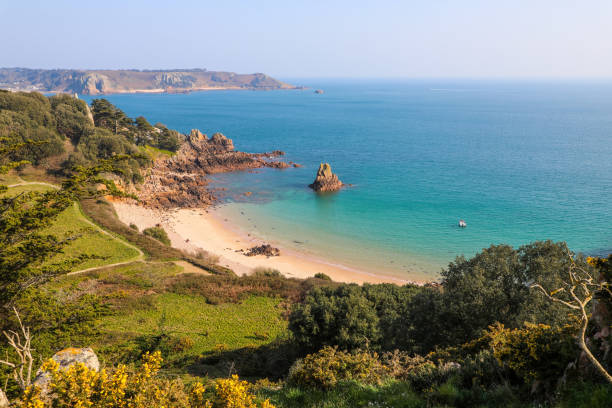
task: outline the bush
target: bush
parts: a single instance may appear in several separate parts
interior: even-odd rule
[[[578,348],[575,340],[576,328],[571,326],[555,327],[541,324],[535,325],[527,323],[523,329],[508,329],[499,323],[491,327],[486,335],[495,358],[502,364],[508,367],[527,383],[538,380],[544,382],[554,382],[562,376],[569,363],[575,360],[578,353]]]
[[[171,242],[166,232],[162,227],[158,226],[154,227],[147,228],[142,231],[144,235],[146,235],[156,239],[164,244],[168,246],[171,246]]]
[[[187,387],[181,380],[170,381],[156,377],[162,362],[160,352],[151,354],[147,353],[143,356],[143,365],[136,371],[122,365],[112,370],[103,369],[97,372],[88,368],[81,363],[70,366],[67,370],[60,370],[58,363],[50,359],[43,364],[40,370],[48,372],[51,378],[48,387],[53,398],[41,398],[41,390],[36,386],[30,386],[15,405],[20,408],[43,408],[47,407],[60,408],[86,407],[107,408],[140,408],[163,407],[188,408],[275,408],[268,400],[259,402],[251,391],[251,385],[235,376],[225,379],[217,379],[211,396],[203,384],[197,382]]]
[[[316,273],[314,276],[314,278],[324,280],[330,281],[333,279],[327,275],[323,273]]]
[[[256,267],[254,270],[253,275],[255,276],[268,277],[281,277],[283,276],[280,271],[277,270],[277,269],[261,267]]]
[[[302,386],[326,389],[335,387],[340,381],[355,380],[370,384],[380,383],[386,375],[386,369],[380,362],[377,354],[366,351],[356,351],[352,353],[339,351],[337,347],[325,347],[316,353],[311,354],[296,362],[290,370],[288,381],[293,384]]]
[[[336,287],[328,286],[314,289],[306,297],[303,303],[294,305],[290,316],[289,327],[297,342],[308,351],[318,350],[324,346],[337,345],[344,349],[351,350],[366,347],[378,350],[392,350],[405,343],[406,332],[411,322],[404,322],[407,306],[414,294],[425,289],[413,285],[399,286],[390,284],[368,285],[343,284]]]

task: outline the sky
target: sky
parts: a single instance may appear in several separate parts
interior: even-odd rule
[[[151,69],[202,68],[243,73],[262,72],[281,78],[331,77],[364,78],[608,78],[612,76],[612,0],[370,0],[241,0],[145,0],[74,0],[0,0],[0,67],[104,69]]]

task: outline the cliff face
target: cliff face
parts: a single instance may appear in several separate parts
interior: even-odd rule
[[[210,139],[195,128],[189,135],[175,156],[156,161],[137,194],[142,204],[154,208],[193,208],[206,206],[216,202],[215,194],[208,188],[208,175],[218,173],[258,168],[262,167],[283,168],[290,167],[287,163],[273,159],[283,155],[282,151],[276,151],[268,153],[248,153],[235,151],[232,140],[219,133],[215,133]]]
[[[185,92],[210,89],[292,89],[293,87],[261,73],[249,74],[239,74],[228,72],[219,72],[196,69],[192,70],[152,71],[124,70],[50,70],[15,68],[0,68],[0,88],[29,91],[74,93],[91,95],[111,93],[154,92]]]

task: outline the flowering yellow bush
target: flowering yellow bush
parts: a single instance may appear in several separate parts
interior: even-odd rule
[[[206,398],[206,387],[199,382],[187,388],[180,380],[169,381],[155,377],[162,364],[161,354],[157,352],[151,354],[147,353],[143,356],[143,364],[136,372],[122,365],[111,371],[103,369],[98,372],[90,369],[83,364],[74,364],[64,371],[60,369],[58,363],[51,359],[46,361],[41,368],[50,375],[50,381],[43,396],[39,387],[28,387],[16,407],[24,408],[157,408],[275,408],[268,400],[260,404],[256,404],[255,397],[250,391],[250,384],[245,381],[240,381],[236,375],[228,379],[218,379],[215,384],[213,400]]]

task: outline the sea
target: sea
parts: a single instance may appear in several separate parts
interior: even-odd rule
[[[183,94],[120,94],[103,96],[132,117],[143,115],[152,123],[159,122],[185,133],[196,128],[209,135],[219,131],[233,140],[237,149],[249,152],[285,151],[285,160],[299,163],[302,167],[281,170],[269,169],[215,175],[213,186],[222,190],[222,200],[216,212],[232,221],[233,226],[275,244],[342,265],[407,279],[433,279],[458,256],[469,257],[492,244],[508,244],[516,247],[538,240],[566,241],[573,251],[595,256],[612,252],[612,81],[472,80],[293,79],[289,83],[308,87],[301,90],[253,91],[212,91]],[[336,193],[318,194],[309,189],[320,163],[329,163],[342,181],[350,186]],[[464,229],[457,225],[461,218],[468,224]]]

